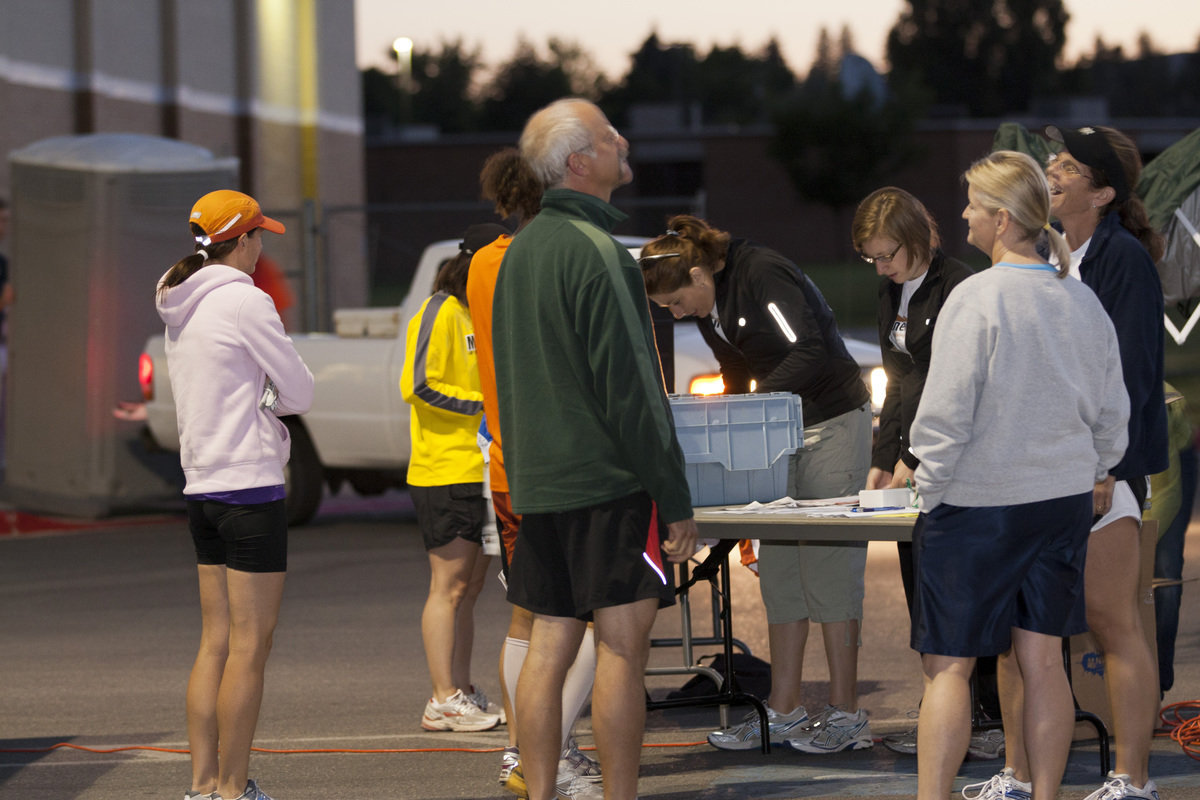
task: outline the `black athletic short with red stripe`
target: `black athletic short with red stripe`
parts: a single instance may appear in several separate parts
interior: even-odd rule
[[[655,597],[662,608],[674,603],[674,574],[659,545],[668,533],[649,494],[641,492],[586,508],[560,512],[522,515],[508,578],[508,601],[534,613],[592,621],[594,609],[631,603]]]

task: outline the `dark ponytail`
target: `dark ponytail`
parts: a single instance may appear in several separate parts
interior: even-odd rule
[[[156,295],[161,298],[167,290],[180,284],[193,275],[209,261],[218,261],[236,248],[240,236],[235,238],[217,243],[211,243],[205,246],[198,242],[194,253],[185,257],[174,264],[156,287]],[[205,232],[196,223],[189,223],[194,236],[199,237],[205,236]]]
[[[1122,226],[1137,238],[1150,254],[1155,264],[1161,259],[1165,252],[1165,245],[1162,235],[1151,226],[1143,201],[1135,195],[1131,195],[1123,203],[1119,204],[1119,215]]]
[[[1156,263],[1161,259],[1165,251],[1163,237],[1151,225],[1143,201],[1137,195],[1130,192],[1129,196],[1122,201],[1114,201],[1104,210],[1104,214],[1115,206],[1118,210],[1121,223],[1146,249]],[[1143,165],[1137,146],[1128,136],[1113,128],[1107,127],[1098,127],[1121,164],[1127,186],[1132,187],[1136,185],[1141,175]],[[1098,188],[1111,184],[1110,180],[1096,181],[1094,175],[1092,184]]]

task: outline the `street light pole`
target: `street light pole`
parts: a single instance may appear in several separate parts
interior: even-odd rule
[[[398,65],[397,74],[397,87],[400,100],[401,124],[411,124],[412,64],[413,42],[409,37],[397,37],[393,43],[393,49],[396,55]]]

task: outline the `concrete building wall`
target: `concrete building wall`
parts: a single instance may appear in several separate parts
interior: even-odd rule
[[[361,204],[365,198],[359,73],[354,62],[354,5],[342,0],[101,0],[0,0],[0,158],[0,195],[10,195],[8,153],[42,139],[70,134],[122,132],[164,136],[203,146],[219,157],[234,156],[241,161],[240,186],[294,227],[270,251],[292,277],[299,295],[306,285],[320,290],[323,309],[366,303],[366,275],[362,227],[339,219],[339,247],[318,247],[302,235],[301,210],[307,203],[319,223],[322,207]],[[317,265],[314,254],[329,253],[333,261]],[[319,282],[304,274],[306,268],[320,272]],[[326,313],[314,325],[327,327]]]

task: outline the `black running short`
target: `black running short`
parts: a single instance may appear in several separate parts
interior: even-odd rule
[[[486,514],[486,502],[483,496],[483,481],[476,483],[466,483],[436,486],[410,486],[410,495],[415,508],[425,547],[427,551],[449,544],[457,537],[478,544],[482,543],[482,529]]]
[[[674,603],[674,567],[664,558],[660,545],[667,532],[654,503],[646,493],[639,493],[590,507],[562,512],[522,514],[509,576],[508,601],[534,613],[592,621],[594,610],[652,598],[658,599],[660,608]]]
[[[203,565],[222,565],[235,570],[258,573],[285,572],[287,568],[287,516],[285,499],[253,504],[230,504],[212,500],[187,500],[189,525],[197,556],[197,563]]]

